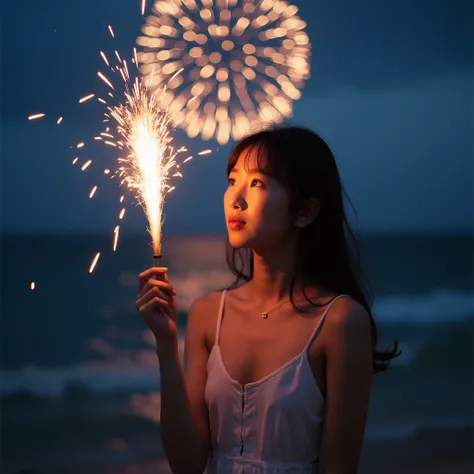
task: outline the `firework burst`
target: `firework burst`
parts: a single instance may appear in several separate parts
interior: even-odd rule
[[[161,90],[166,83],[167,91],[163,98],[163,103],[173,115],[173,122],[184,129],[191,138],[200,135],[205,140],[215,138],[221,144],[227,143],[231,137],[236,140],[250,132],[253,127],[263,122],[279,123],[292,115],[292,103],[301,97],[300,89],[309,77],[309,63],[310,45],[308,36],[304,31],[306,23],[297,16],[297,7],[280,0],[165,0],[156,0],[137,41],[142,50],[138,54],[141,75],[150,80],[151,89]]]

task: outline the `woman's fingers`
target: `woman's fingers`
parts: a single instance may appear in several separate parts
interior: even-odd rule
[[[169,299],[164,293],[160,291],[158,287],[155,286],[152,288],[140,298],[139,297],[135,304],[135,307],[139,313],[147,313],[151,310],[162,310],[167,313],[169,313],[171,301]]]
[[[157,313],[158,312],[164,312],[166,315],[169,311],[169,306],[167,302],[157,297],[153,297],[153,298],[143,305],[139,307],[139,313],[145,318]]]
[[[170,296],[175,296],[176,292],[170,284],[166,282],[159,280],[154,279],[150,279],[143,287],[139,293],[138,297],[140,298],[141,297],[154,287],[158,287],[161,290],[166,294]]]
[[[161,279],[162,281],[164,276],[168,270],[168,268],[164,267],[152,267],[139,274],[139,292],[141,292],[143,288],[150,279],[150,278],[154,277],[157,279]]]

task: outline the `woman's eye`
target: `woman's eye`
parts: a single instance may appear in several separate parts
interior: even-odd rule
[[[262,187],[264,184],[261,180],[257,179],[253,179],[251,182],[251,187]]]
[[[228,179],[229,186],[233,186],[235,183],[235,179],[231,178]]]

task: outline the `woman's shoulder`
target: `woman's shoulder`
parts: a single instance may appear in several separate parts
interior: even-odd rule
[[[192,304],[188,312],[188,318],[187,323],[188,329],[193,328],[201,333],[209,352],[213,344],[212,337],[215,332],[215,328],[217,323],[218,313],[223,290],[219,291],[215,291],[204,295],[196,299]]]
[[[191,305],[189,311],[189,315],[208,314],[212,310],[218,308],[219,306],[223,291],[221,290],[219,291],[214,291],[210,293],[204,295],[196,299]]]
[[[206,294],[195,300],[191,306],[192,309],[196,311],[208,311],[214,309],[218,310],[224,292],[227,294],[225,296],[226,300],[238,300],[242,299],[242,289],[245,289],[246,283],[238,286],[214,291],[210,293]]]
[[[355,338],[359,338],[363,335],[371,333],[370,315],[363,305],[348,295],[341,295],[333,303],[328,315],[327,313],[325,324],[327,333],[330,333],[338,339],[342,337],[351,339]]]

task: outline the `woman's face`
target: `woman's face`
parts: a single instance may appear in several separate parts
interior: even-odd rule
[[[234,167],[229,174],[229,184],[224,196],[224,208],[230,244],[236,248],[250,248],[254,249],[272,247],[280,243],[288,232],[288,196],[286,190],[277,180],[258,171],[256,154],[253,150],[249,153],[245,150],[239,157]]]

